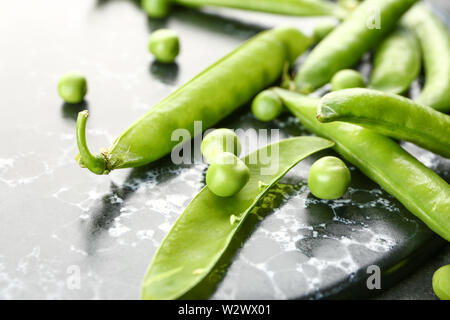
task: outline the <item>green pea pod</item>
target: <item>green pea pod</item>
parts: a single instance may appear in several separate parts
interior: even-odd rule
[[[323,0],[145,0],[150,3],[152,2],[156,4],[148,7],[151,8],[155,8],[160,7],[169,8],[171,4],[176,4],[191,7],[198,7],[209,6],[224,7],[247,10],[264,12],[278,14],[297,16],[312,16],[333,15],[342,18],[346,16],[346,11],[339,5]],[[160,10],[151,9],[146,11],[150,16],[161,17]],[[163,10],[166,16],[170,10]]]
[[[359,125],[397,139],[409,141],[450,159],[450,116],[437,111],[432,108],[416,103],[409,99],[393,94],[384,93],[376,90],[362,89],[347,89],[327,94],[321,99],[317,109],[317,118],[321,122],[343,121]]]
[[[357,7],[350,16],[313,49],[300,68],[295,79],[297,90],[304,93],[309,93],[329,82],[334,74],[340,70],[352,67],[360,60],[362,56],[372,48],[387,34],[394,28],[400,18],[417,0],[367,0]]]
[[[344,158],[356,166],[367,176],[396,198],[413,214],[424,222],[427,226],[446,240],[450,242],[450,187],[443,179],[412,156],[391,139],[375,132],[355,125],[341,122],[321,123],[316,119],[316,109],[320,99],[307,97],[297,93],[281,89],[274,89],[287,107],[301,122],[311,132],[335,142],[334,149]]]
[[[177,129],[186,129],[194,135],[194,121],[201,121],[204,129],[209,128],[247,102],[260,91],[274,82],[280,77],[286,63],[292,63],[309,45],[311,40],[296,29],[291,27],[281,27],[261,33],[238,48],[199,74],[160,102],[139,119],[117,138],[109,149],[105,149],[98,155],[94,155],[89,152],[86,142],[84,130],[87,114],[79,117],[79,123],[78,127],[83,130],[77,130],[77,140],[80,153],[78,157],[80,165],[86,167],[96,174],[108,173],[113,170],[119,168],[137,167],[154,161],[169,153],[178,142],[171,139],[172,133]]]
[[[371,88],[382,91],[395,94],[402,94],[408,90],[412,82],[418,77],[421,67],[421,60],[420,47],[416,37],[411,31],[403,27],[399,27],[383,41],[376,51],[373,63],[373,69],[369,84]]]
[[[417,4],[404,17],[405,24],[413,30],[418,37],[422,51],[425,69],[425,82],[423,90],[417,100],[419,103],[427,105],[443,112],[450,112],[450,32],[446,25],[437,17],[423,4]]]
[[[297,137],[284,140],[262,148],[249,155],[243,159],[250,170],[250,179],[246,186],[237,194],[231,197],[223,198],[216,196],[206,187],[199,192],[178,219],[164,240],[153,258],[142,285],[142,299],[175,299],[181,297],[207,277],[221,258],[247,217],[258,202],[287,172],[299,162],[314,153],[334,146],[331,141],[316,137]],[[270,163],[265,155],[271,155]],[[273,170],[268,169],[273,166]]]

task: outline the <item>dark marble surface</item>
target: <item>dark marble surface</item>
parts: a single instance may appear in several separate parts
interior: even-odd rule
[[[176,167],[167,158],[139,169],[118,170],[107,176],[96,176],[78,167],[73,158],[77,151],[74,133],[76,112],[89,108],[88,140],[92,150],[109,145],[118,134],[159,100],[207,66],[259,31],[272,26],[290,23],[309,33],[318,20],[311,18],[300,19],[230,11],[200,13],[192,10],[177,10],[167,21],[149,21],[133,1],[80,1],[42,0],[38,1],[0,1],[0,72],[2,124],[0,128],[0,286],[0,299],[135,299],[139,297],[140,283],[152,256],[175,220],[192,198],[203,186],[206,166],[201,163]],[[342,200],[327,202],[312,198],[305,186],[307,171],[313,160],[309,158],[287,175],[280,190],[275,190],[268,199],[278,209],[261,212],[266,218],[256,224],[250,237],[244,243],[212,298],[239,299],[358,297],[375,292],[364,292],[367,265],[378,264],[385,273],[404,275],[408,268],[419,270],[379,298],[434,298],[430,286],[430,275],[437,266],[450,262],[448,247],[429,260],[442,242],[392,198],[352,168],[353,182],[349,193]],[[147,41],[150,31],[163,26],[173,28],[180,33],[182,51],[175,65],[163,65],[153,62],[147,50]],[[89,90],[85,103],[77,106],[63,104],[55,91],[59,76],[72,68],[87,74]],[[293,117],[286,116],[270,124],[261,124],[244,108],[219,124],[231,128],[281,129],[281,138],[305,133]],[[449,162],[408,144],[406,148],[427,165],[449,179]],[[386,285],[399,279],[386,275]],[[428,264],[418,269],[419,261],[427,259]]]

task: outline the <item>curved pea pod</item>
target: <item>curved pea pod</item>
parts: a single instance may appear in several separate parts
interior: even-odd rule
[[[373,63],[373,69],[369,84],[371,88],[382,91],[395,94],[401,94],[407,91],[412,83],[419,75],[421,67],[421,57],[419,44],[414,34],[409,30],[403,27],[399,27],[390,35],[386,38],[376,50]]]
[[[193,135],[195,121],[201,121],[204,129],[211,127],[240,106],[251,100],[254,95],[271,84],[279,78],[286,63],[292,63],[309,45],[311,40],[296,29],[291,27],[281,27],[261,33],[238,48],[199,74],[160,102],[134,123],[117,138],[109,149],[105,149],[99,154],[91,154],[87,146],[84,132],[87,113],[78,118],[79,122],[77,133],[77,140],[80,153],[78,157],[80,165],[86,167],[96,174],[108,173],[114,169],[140,166],[156,160],[169,153],[178,142],[171,139],[172,133],[177,129],[187,129]]]
[[[411,100],[401,96],[368,89],[347,89],[327,94],[321,99],[317,109],[317,117],[320,122],[342,121],[359,125],[397,139],[409,141],[450,159],[450,117],[427,106],[416,103]]]
[[[418,102],[429,106],[443,112],[450,112],[450,32],[446,25],[437,17],[423,4],[417,4],[404,17],[405,24],[413,30],[418,37],[422,51],[424,61],[425,73],[425,83],[422,91],[417,100]]]
[[[320,123],[316,118],[316,110],[320,99],[306,97],[300,94],[280,89],[275,89],[287,107],[309,131],[335,142],[334,149],[345,159],[356,166],[367,176],[396,198],[413,214],[424,222],[427,226],[446,240],[450,242],[450,187],[443,179],[412,156],[391,139],[368,129],[355,125],[342,122]]]
[[[345,21],[341,24],[313,49],[305,61],[300,67],[295,79],[297,90],[303,93],[310,93],[329,82],[334,74],[340,70],[350,68],[356,64],[366,52],[372,48],[386,35],[394,28],[400,18],[417,0],[367,0],[357,7]]]
[[[328,140],[316,137],[295,137],[278,142],[262,148],[249,155],[243,159],[250,170],[250,179],[246,186],[238,193],[232,197],[222,198],[215,195],[206,187],[199,192],[178,219],[163,241],[153,258],[143,281],[141,294],[143,299],[176,299],[184,296],[202,282],[210,273],[224,254],[251,211],[270,189],[275,184],[293,167],[299,162],[313,153],[332,147],[333,143]],[[269,160],[266,155],[271,155]]]
[[[153,2],[165,2],[167,7],[169,7],[173,4],[181,5],[189,7],[201,7],[208,6],[225,7],[246,10],[256,11],[295,16],[314,16],[333,15],[341,18],[346,15],[346,11],[340,6],[328,1],[320,0],[164,0],[153,0]],[[146,12],[151,16],[152,12]]]

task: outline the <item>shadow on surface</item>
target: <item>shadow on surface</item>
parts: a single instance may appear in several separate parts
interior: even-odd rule
[[[283,204],[287,202],[287,199],[293,195],[301,188],[303,184],[295,185],[275,184],[270,190],[258,203],[252,210],[231,241],[225,252],[216,264],[212,271],[198,284],[179,299],[208,299],[215,291],[219,284],[225,276],[230,265],[235,255],[251,235],[256,229],[261,220],[279,209]]]
[[[97,239],[101,236],[103,232],[108,230],[112,225],[116,217],[120,216],[122,208],[128,199],[138,190],[140,186],[145,184],[151,181],[155,181],[156,186],[169,180],[176,176],[180,168],[187,168],[193,165],[176,165],[172,163],[169,155],[150,164],[141,167],[133,168],[121,186],[111,183],[111,191],[100,199],[96,205],[90,211],[90,216],[86,230],[86,252],[89,254],[95,254],[97,243]]]
[[[179,70],[179,67],[177,63],[172,63],[168,64],[159,62],[155,60],[150,63],[149,69],[151,74],[160,81],[165,84],[172,85],[176,83],[177,78]]]
[[[67,119],[72,120],[76,122],[78,115],[78,113],[84,110],[89,110],[89,104],[85,99],[81,102],[76,104],[67,103],[63,103],[61,107],[61,112],[64,119]]]
[[[217,14],[191,9],[178,7],[173,10],[172,17],[182,22],[191,24],[200,29],[204,29],[213,32],[225,34],[243,39],[247,39],[266,29],[261,26],[244,22],[236,19],[231,19]]]

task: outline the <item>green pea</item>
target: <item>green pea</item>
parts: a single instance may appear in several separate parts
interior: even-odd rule
[[[254,99],[251,106],[254,116],[258,119],[265,122],[270,121],[276,118],[281,114],[283,110],[283,106],[281,101],[279,97],[273,91],[269,90],[265,90],[258,94]]]
[[[351,175],[349,170],[343,161],[338,158],[330,156],[326,156],[316,161],[310,168],[308,179],[308,185],[312,194],[318,198],[323,199],[337,199],[343,196],[349,187],[351,179]]]
[[[324,39],[332,30],[336,28],[337,24],[335,21],[332,21],[329,20],[318,23],[314,28],[313,33],[313,39],[315,43],[317,43]]]
[[[58,92],[61,97],[65,102],[70,103],[78,103],[82,102],[87,92],[87,82],[85,76],[80,73],[76,72],[68,72],[61,77],[58,84]]]
[[[149,17],[154,18],[163,18],[167,16],[169,14],[170,10],[170,1],[168,0],[141,0],[141,6],[145,13],[146,12]]]
[[[357,71],[350,69],[345,69],[336,73],[333,77],[331,81],[332,91],[335,91],[350,88],[362,88],[366,87],[365,82],[361,74]]]
[[[232,153],[237,156],[239,156],[241,149],[241,145],[239,140],[236,134],[232,130],[228,129],[222,128],[213,131],[206,135],[202,141],[201,147],[201,151],[203,155],[209,163],[213,162],[216,157],[220,154],[224,152],[228,152]]]
[[[434,274],[432,279],[432,283],[433,289],[436,295],[442,300],[450,300],[450,265],[446,265],[438,269]]]
[[[208,169],[206,176],[206,182],[210,191],[220,197],[228,197],[236,194],[246,185],[249,180],[250,175],[250,171],[249,169],[242,160],[232,153],[224,152],[217,156]]]
[[[150,37],[149,44],[149,50],[155,57],[159,61],[165,63],[174,63],[175,59],[179,53],[179,41],[177,33],[175,31],[167,29],[161,29],[152,33]]]

